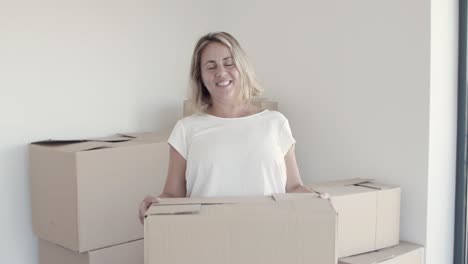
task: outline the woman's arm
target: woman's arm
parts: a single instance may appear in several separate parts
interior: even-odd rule
[[[151,205],[151,204],[159,202],[159,198],[163,198],[186,197],[186,183],[185,179],[186,161],[171,145],[170,147],[169,154],[169,161],[168,172],[164,188],[162,193],[157,197],[152,196],[148,195],[144,199],[140,204],[139,209],[139,219],[142,225],[144,222],[144,217],[145,213]]]
[[[295,145],[293,145],[289,151],[287,153],[284,158],[285,160],[287,176],[286,188],[286,192],[288,193],[295,192],[311,192],[311,190],[305,186],[303,185],[296,160],[295,153]]]
[[[186,197],[186,181],[185,177],[186,167],[186,161],[170,144],[169,155],[169,161],[167,178],[165,184],[163,191],[158,197],[165,198],[182,197]]]

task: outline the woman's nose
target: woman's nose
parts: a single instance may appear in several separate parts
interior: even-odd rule
[[[219,66],[218,68],[217,66],[216,75],[217,77],[222,76],[226,73],[224,66]]]

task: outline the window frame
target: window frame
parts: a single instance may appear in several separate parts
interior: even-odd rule
[[[458,68],[458,88],[457,133],[457,149],[456,172],[455,216],[454,241],[454,264],[467,264],[467,227],[466,229],[467,211],[466,207],[467,205],[467,153],[468,149],[467,142],[467,73],[467,0],[459,0],[459,45]]]

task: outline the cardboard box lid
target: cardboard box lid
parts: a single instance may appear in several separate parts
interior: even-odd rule
[[[339,262],[341,264],[374,264],[381,263],[406,254],[414,251],[419,249],[422,250],[422,246],[415,244],[409,242],[401,241],[399,245],[367,253],[362,254],[344,258],[340,259]]]
[[[399,186],[395,185],[385,184],[379,183],[375,183],[374,179],[362,178],[353,178],[349,179],[323,182],[319,183],[312,184],[308,186],[310,188],[314,191],[320,194],[326,193],[335,196],[347,195],[353,193],[362,192],[366,192],[378,190],[386,190],[390,189],[399,188]]]
[[[152,205],[146,212],[145,216],[154,215],[164,215],[187,214],[196,214],[200,213],[202,206],[209,205],[232,204],[272,203],[280,201],[290,201],[311,198],[317,198],[319,195],[312,193],[290,193],[286,194],[274,194],[270,196],[246,197],[218,197],[196,198],[160,198],[160,202]],[[318,211],[321,208],[317,208]]]
[[[33,142],[31,144],[52,145],[69,144],[85,142],[93,141],[100,142],[121,142],[130,140],[133,138],[122,135],[115,135],[117,136],[102,137],[98,138],[80,139],[50,139]]]
[[[366,183],[374,181],[374,179],[366,178],[352,178],[348,179],[344,179],[329,181],[316,183],[311,185],[324,186],[348,186],[353,185]]]
[[[107,137],[83,139],[51,139],[33,142],[30,144],[44,147],[51,148],[57,151],[66,152],[74,152],[89,151],[110,148],[139,145],[140,144],[156,142],[162,142],[167,140],[169,134],[167,132],[161,133],[146,132],[144,133],[123,133]]]
[[[189,214],[196,214],[200,213],[202,206],[211,205],[246,204],[271,204],[276,202],[293,201],[304,200],[302,199],[318,198],[318,195],[313,193],[289,193],[287,194],[274,194],[270,196],[248,197],[222,197],[200,198],[161,198],[159,203],[153,204],[146,212],[145,216],[156,215],[166,215]],[[329,211],[330,207],[334,210],[328,200],[325,207],[318,206],[314,209],[317,211]]]
[[[138,141],[153,142],[158,142],[167,141],[171,132],[173,132],[171,130],[167,130],[165,131],[161,131],[157,133],[153,132],[130,133],[124,133],[118,134],[118,135],[131,138]]]

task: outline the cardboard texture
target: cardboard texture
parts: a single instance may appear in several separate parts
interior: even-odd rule
[[[138,206],[146,194],[158,196],[163,188],[167,174],[168,152],[167,135],[146,133],[138,134],[120,135],[124,140],[115,141],[115,137],[108,141],[82,140],[55,141],[51,140],[29,144],[29,166],[31,181],[31,195],[33,227],[35,234],[41,238],[75,251],[82,252],[143,238],[143,228],[138,219]]]
[[[422,246],[407,242],[401,241],[399,245],[368,253],[358,255],[341,259],[340,258],[338,264],[405,264],[424,264],[424,249]]]
[[[82,253],[75,252],[54,244],[41,239],[39,239],[38,247],[39,257],[39,264],[144,264],[144,244],[143,239],[100,249]]]
[[[145,220],[145,264],[180,264],[184,263],[227,264],[246,264],[257,263],[282,264],[286,263],[303,264],[317,263],[324,264],[335,264],[337,260],[336,253],[336,213],[329,200],[319,198],[316,194],[310,194],[303,195],[286,194],[262,197],[236,198],[194,198],[162,199],[160,203],[152,206],[147,212]]]
[[[251,103],[256,106],[263,110],[265,109],[278,111],[278,102],[267,99],[268,98],[254,97],[256,98],[252,98]],[[194,106],[190,100],[185,100],[183,106],[183,117],[189,116],[195,113],[197,111],[196,110]]]
[[[332,203],[338,214],[338,257],[340,258],[372,251],[379,249],[399,244],[400,213],[400,187],[397,186],[375,183],[367,179],[346,179],[348,180],[333,181],[320,183],[308,186],[313,190],[319,193],[328,193]]]

